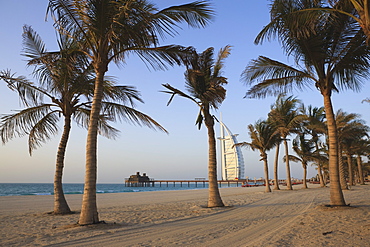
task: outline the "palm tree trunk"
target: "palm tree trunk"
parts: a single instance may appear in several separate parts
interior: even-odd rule
[[[356,158],[357,162],[359,176],[359,180],[361,185],[365,185],[363,173],[362,166],[362,162],[360,154],[359,156],[358,154]]]
[[[317,164],[318,170],[318,174],[320,183],[320,187],[324,187],[326,186],[325,183],[323,176],[323,174],[321,173],[323,173],[321,164]],[[315,141],[315,146],[317,152],[319,150],[318,141]]]
[[[264,166],[265,180],[265,192],[271,192],[271,189],[269,183],[269,178],[268,167],[267,154],[265,153],[260,155],[264,157],[262,157],[262,158],[264,162]]]
[[[94,224],[99,223],[98,212],[97,213],[96,192],[97,168],[97,146],[98,124],[101,106],[103,91],[103,84],[104,72],[97,71],[96,76],[94,94],[87,136],[86,153],[86,161],[85,174],[84,191],[81,212],[79,220],[79,224],[82,225]]]
[[[63,133],[60,141],[57,153],[56,166],[55,174],[54,179],[54,209],[53,214],[67,214],[72,213],[68,205],[64,195],[62,183],[63,170],[64,166],[65,153],[71,127],[71,116],[65,116]]]
[[[279,186],[278,173],[278,161],[279,155],[280,143],[276,146],[276,150],[274,164],[274,190],[280,190]]]
[[[283,141],[285,148],[286,165],[286,173],[287,179],[286,177],[287,188],[288,190],[292,190],[293,188],[292,189],[291,179],[290,166],[289,161],[288,146],[287,141],[285,136]]]
[[[303,164],[303,172],[304,170],[303,175],[303,188],[307,189],[308,188],[307,183],[307,178],[306,180],[307,174],[307,164],[303,163],[302,166]]]
[[[208,132],[209,155],[208,168],[209,188],[208,207],[223,207],[224,205],[220,195],[218,186],[217,181],[217,165],[216,146],[216,142],[214,128],[214,120],[212,116],[208,113],[208,109],[204,109],[205,120],[205,124],[207,128]]]
[[[355,186],[355,185],[360,183],[359,178],[358,170],[354,169],[353,180],[353,186]]]
[[[318,164],[318,174],[320,183],[320,187],[324,187],[326,186],[325,183],[322,172],[322,169],[320,164]]]
[[[355,176],[353,176],[352,163],[352,154],[351,156],[348,152],[347,155],[347,160],[348,168],[349,184],[350,186],[354,185],[353,177]]]
[[[338,153],[339,165],[340,179],[341,189],[344,190],[348,190],[348,187],[345,174],[345,169],[343,159],[341,144],[338,141]]]
[[[342,190],[341,191],[340,182],[338,156],[338,144],[337,129],[333,109],[331,99],[330,92],[322,92],[324,100],[324,104],[327,122],[328,133],[329,155],[329,165],[330,187],[330,205],[335,206],[344,206],[346,205]]]

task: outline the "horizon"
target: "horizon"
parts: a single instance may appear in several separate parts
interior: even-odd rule
[[[134,85],[140,92],[146,104],[137,104],[137,109],[149,115],[169,131],[169,135],[146,128],[123,123],[115,123],[113,126],[121,130],[120,137],[113,141],[99,136],[98,147],[98,183],[114,184],[124,182],[125,178],[137,172],[145,172],[151,177],[158,179],[166,178],[170,179],[207,177],[208,146],[205,126],[199,131],[195,125],[198,109],[196,104],[176,96],[170,106],[166,106],[169,99],[168,95],[158,92],[165,89],[160,84],[168,83],[179,89],[184,89],[184,67],[173,67],[166,71],[150,71],[138,57],[130,56],[124,65],[119,68],[111,64],[107,75],[116,77],[121,85]],[[247,99],[243,97],[248,89],[240,80],[240,75],[250,60],[262,55],[291,64],[292,63],[284,54],[277,41],[266,42],[262,45],[254,45],[253,41],[258,33],[269,21],[269,0],[255,1],[236,0],[231,4],[221,0],[212,0],[216,14],[215,20],[204,29],[193,29],[183,26],[178,36],[161,41],[161,45],[174,44],[195,47],[199,53],[210,47],[214,47],[216,52],[226,45],[232,45],[231,54],[225,61],[224,76],[228,78],[227,95],[219,110],[212,113],[217,117],[222,112],[223,121],[237,137],[239,142],[248,141],[247,125],[266,118],[271,106],[275,101],[276,97],[268,97],[264,99]],[[0,70],[9,69],[18,76],[22,75],[34,80],[30,75],[34,69],[26,66],[25,58],[21,56],[22,50],[22,28],[24,24],[30,25],[40,35],[49,51],[57,49],[56,37],[51,18],[45,23],[47,0],[32,1],[26,0],[4,1],[2,5],[3,13],[0,17],[0,30],[3,35],[0,45]],[[29,157],[26,137],[13,139],[0,147],[0,183],[53,183],[56,154],[61,131]],[[83,183],[85,172],[85,148],[87,131],[73,124],[67,149],[63,179],[65,183]],[[361,92],[343,91],[332,95],[334,110],[342,109],[346,112],[361,114],[361,118],[368,123],[370,119],[370,104],[360,102],[369,97],[370,87],[369,82],[364,82]],[[7,114],[23,108],[16,94],[11,91],[0,81],[0,114]],[[245,177],[263,177],[263,165],[257,152],[242,148],[245,166]],[[294,96],[301,100],[306,105],[323,106],[323,99],[319,92],[314,88],[301,92],[295,92]],[[190,1],[178,0],[153,1],[161,9],[172,5],[183,4]],[[303,173],[301,164],[291,162],[291,177],[301,177]],[[282,160],[284,149],[280,148],[279,179],[285,176],[285,165]],[[271,179],[275,148],[268,153]],[[219,141],[217,141],[218,178],[221,178]],[[315,168],[309,164],[307,178],[315,177],[316,173]],[[218,122],[215,126],[216,138],[220,136],[220,127]],[[13,14],[16,8],[17,15]]]

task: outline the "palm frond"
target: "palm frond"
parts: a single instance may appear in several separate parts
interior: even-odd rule
[[[164,22],[160,23],[171,33],[174,32],[169,28],[176,23],[186,22],[189,26],[197,28],[204,27],[211,21],[214,15],[214,12],[210,4],[206,1],[196,1],[191,3],[177,6],[173,6],[168,8],[166,8],[161,11],[157,13],[155,17],[160,17],[160,20]]]
[[[240,142],[242,143],[237,143],[233,145],[233,149],[235,147],[239,147],[237,146],[242,147],[251,148],[254,152],[255,150],[255,149],[253,145],[251,144],[253,143],[244,142]]]
[[[39,147],[53,136],[57,134],[58,130],[58,127],[57,122],[59,119],[60,112],[54,111],[47,114],[42,118],[35,124],[32,127],[28,135],[29,135],[28,142],[29,149],[29,153],[32,154],[32,151],[36,149]]]
[[[200,105],[197,100],[190,96],[180,90],[173,87],[169,84],[163,84],[161,85],[169,90],[170,91],[162,91],[160,92],[171,94],[171,97],[167,104],[168,106],[172,101],[174,96],[177,95],[181,96],[182,97],[187,98],[196,103],[199,107]]]
[[[120,131],[109,124],[109,122],[112,120],[109,118],[107,118],[103,115],[101,115],[98,122],[98,134],[99,134],[107,138],[107,139],[111,139],[115,140],[119,135],[119,133]]]
[[[22,55],[27,57],[30,59],[38,59],[44,54],[47,52],[45,45],[40,36],[29,26],[25,25],[23,28],[23,49],[24,53]]]
[[[136,124],[140,126],[144,126],[143,125],[152,129],[155,129],[168,133],[166,129],[163,127],[157,122],[149,116],[133,108],[115,103],[109,102],[103,102],[102,105],[102,109],[101,111],[103,116],[105,116],[111,121],[119,120],[121,121],[123,120],[135,125]]]
[[[39,104],[43,101],[43,97],[46,96],[50,98],[53,98],[53,96],[49,94],[46,90],[40,87],[36,87],[33,83],[28,80],[23,76],[21,76],[15,77],[15,74],[12,74],[10,70],[6,70],[8,71],[0,71],[0,79],[4,80],[7,84],[8,87],[12,90],[17,92],[21,100],[25,106],[34,106]]]
[[[302,159],[296,156],[292,155],[288,155],[289,159],[289,161],[295,162],[299,163],[297,162],[302,162]],[[284,154],[283,158],[283,162],[286,162],[286,157]]]
[[[233,46],[228,45],[222,48],[221,48],[218,54],[217,59],[214,65],[213,69],[213,73],[212,77],[219,77],[222,69],[224,68],[224,60],[230,55],[231,47]]]
[[[251,85],[256,84],[246,93],[246,97],[257,98],[265,97],[268,95],[273,95],[275,96],[282,93],[290,92],[294,89],[302,90],[310,85],[310,83],[315,82],[316,78],[307,71],[303,71],[275,60],[262,56],[261,56],[256,59],[251,61],[250,63],[242,73],[241,78],[247,85]]]
[[[183,64],[187,57],[192,47],[185,47],[177,45],[167,45],[169,46],[151,47],[131,47],[126,51],[137,54],[142,61],[146,64],[149,69],[152,68],[156,70],[165,70],[169,68],[169,66],[179,65]],[[114,57],[116,62],[123,59],[120,57]]]
[[[202,113],[202,109],[200,109],[196,120],[196,125],[197,125],[199,130],[200,130],[204,120],[203,114]]]
[[[41,105],[24,109],[13,114],[5,114],[1,117],[0,134],[3,143],[5,143],[17,136],[21,137],[29,134],[34,126],[46,116],[52,112],[51,107],[54,105],[46,104]]]
[[[137,101],[143,103],[145,102],[140,98],[140,93],[135,87],[131,86],[117,86],[107,85],[107,83],[104,87],[104,96],[103,100],[105,101],[109,101],[118,102],[124,104],[128,103],[133,107],[135,106],[135,102],[133,101]]]

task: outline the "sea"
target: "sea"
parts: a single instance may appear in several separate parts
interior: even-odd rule
[[[167,185],[162,183],[161,186],[157,184],[153,187],[126,187],[125,184],[105,184],[97,184],[97,193],[131,193],[149,191],[155,191],[178,190],[184,190],[205,189],[209,187],[206,183],[203,188],[203,184],[197,184],[199,185],[191,184],[189,185],[184,183],[183,185],[170,183]],[[36,195],[53,195],[53,183],[0,183],[0,196],[13,196]],[[84,186],[82,183],[67,183],[63,184],[64,194],[83,194],[83,190]]]

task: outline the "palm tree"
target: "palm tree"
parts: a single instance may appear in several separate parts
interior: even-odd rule
[[[288,157],[285,161],[286,163],[286,181],[288,190],[292,190],[289,159],[288,147],[287,138],[289,134],[296,132],[299,127],[302,120],[302,115],[298,114],[297,109],[297,105],[300,101],[292,96],[287,97],[281,93],[277,99],[270,112],[268,115],[268,120],[271,124],[275,126],[277,131],[280,135],[281,139],[283,142],[285,149],[285,156]],[[275,172],[277,169],[275,167]],[[276,182],[278,180],[275,178]]]
[[[320,156],[319,150],[316,150],[315,143],[311,140],[309,140],[305,139],[305,133],[301,133],[296,136],[298,137],[293,140],[293,151],[297,154],[295,155],[289,155],[289,159],[294,162],[301,162],[303,169],[303,188],[308,188],[307,185],[307,166],[309,162],[319,162],[324,158]],[[284,160],[286,160],[286,156],[284,156]]]
[[[290,66],[281,62],[262,56],[252,61],[241,76],[248,85],[254,85],[247,93],[247,97],[263,97],[276,94],[290,92],[294,89],[302,90],[311,85],[318,89],[323,97],[328,129],[329,151],[330,189],[330,205],[346,205],[339,181],[338,152],[337,131],[331,97],[333,92],[345,89],[359,90],[361,86],[361,80],[369,77],[369,49],[366,45],[365,36],[347,16],[341,15],[337,18],[331,18],[330,14],[324,13],[327,17],[325,22],[321,18],[322,13],[317,13],[318,17],[312,28],[308,29],[299,25],[299,21],[291,17],[290,13],[314,7],[322,7],[322,2],[313,0],[275,0],[271,6],[271,21],[258,35],[255,42],[260,43],[265,39],[277,35],[287,55],[295,57],[296,66]],[[303,36],[301,32],[306,32]]]
[[[221,76],[222,70],[224,66],[224,60],[230,55],[230,46],[226,46],[220,50],[216,62],[213,58],[214,54],[214,48],[209,48],[199,54],[194,49],[193,51],[185,63],[187,67],[185,74],[185,84],[189,95],[175,88],[168,84],[163,84],[164,87],[170,91],[163,91],[172,95],[168,103],[169,105],[175,95],[177,95],[189,99],[199,106],[200,109],[196,123],[199,129],[204,122],[208,132],[209,155],[208,168],[209,188],[208,207],[220,207],[224,206],[219,191],[217,183],[217,169],[216,146],[216,142],[214,128],[214,116],[211,115],[210,110],[218,108],[226,97],[226,91],[223,85],[227,83],[227,78]]]
[[[264,162],[265,184],[265,192],[271,192],[269,182],[268,163],[267,156],[267,152],[277,145],[280,141],[280,136],[277,132],[275,126],[272,125],[267,121],[258,120],[253,126],[252,124],[248,125],[249,134],[252,142],[242,142],[235,145],[248,147],[252,149],[253,151],[258,150],[260,154],[261,159],[260,160]]]
[[[351,113],[347,113],[340,109],[336,112],[336,120],[338,132],[338,137],[340,154],[342,154],[342,150],[344,152],[347,158],[349,185],[354,185],[353,179],[352,164],[352,157],[354,150],[352,146],[357,140],[361,140],[362,138],[367,136],[367,132],[369,131],[369,127],[365,125],[365,122],[361,119],[359,114]],[[343,162],[341,162],[341,181],[342,189],[347,189],[347,182],[345,178],[344,172],[345,168],[344,167]]]
[[[370,153],[370,142],[368,138],[364,139],[355,140],[352,147],[356,156],[357,166],[358,170],[359,182],[362,186],[363,185],[365,184],[364,179],[364,173],[362,168],[363,164],[361,156],[366,155]]]
[[[89,120],[94,77],[92,71],[86,63],[86,59],[84,55],[74,49],[74,43],[62,34],[59,39],[60,51],[56,52],[49,52],[45,49],[45,45],[37,33],[30,27],[24,26],[24,38],[25,56],[29,57],[28,66],[35,65],[34,76],[40,80],[37,86],[22,76],[17,77],[9,71],[0,71],[0,78],[6,82],[11,90],[16,91],[26,108],[13,114],[5,115],[1,118],[0,135],[3,143],[7,142],[17,136],[28,136],[29,151],[30,155],[38,147],[58,133],[58,122],[61,117],[64,121],[63,131],[58,147],[54,180],[54,214],[66,214],[71,212],[65,198],[62,186],[62,179],[66,149],[71,129],[72,120],[82,127],[87,128]],[[112,86],[112,82],[104,81],[104,97],[102,113],[99,118],[99,133],[108,138],[115,138],[119,131],[108,124],[117,119],[124,119],[134,123],[142,124],[165,131],[163,127],[148,116],[134,109],[134,101],[142,102],[138,91],[129,86]],[[44,98],[49,99],[47,103]]]
[[[320,135],[326,134],[325,113],[324,107],[314,107],[310,105],[307,107],[302,103],[299,109],[300,113],[304,115],[304,119],[302,127],[304,129],[304,133],[311,135],[311,139],[315,145],[316,152],[319,152],[320,148],[319,149],[320,141]],[[322,166],[319,161],[314,163],[318,165],[317,166],[318,174],[320,182],[320,187],[325,187],[323,176]]]
[[[86,153],[86,170],[82,208],[79,221],[80,225],[99,223],[96,201],[97,155],[97,146],[98,120],[101,108],[104,76],[111,62],[119,63],[124,62],[129,54],[136,54],[155,68],[165,69],[168,65],[180,64],[179,54],[183,49],[177,46],[170,46],[158,47],[160,39],[167,35],[172,36],[177,35],[178,24],[184,22],[193,27],[205,27],[213,14],[209,4],[204,1],[200,1],[159,10],[147,0],[136,1],[128,0],[87,0],[82,2],[73,0],[50,0],[48,9],[56,19],[55,25],[60,31],[69,33],[78,40],[81,50],[90,58],[96,76],[93,100],[88,131]]]

